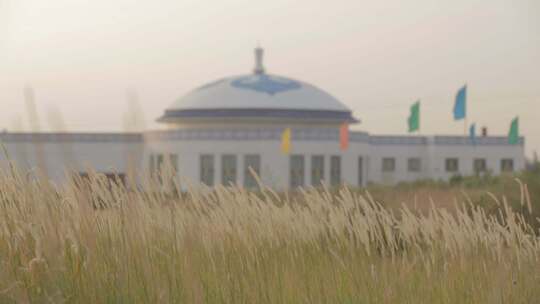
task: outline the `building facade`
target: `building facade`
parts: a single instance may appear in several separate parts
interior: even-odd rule
[[[0,137],[5,153],[0,153],[0,163],[7,169],[8,159],[22,170],[40,169],[51,179],[60,183],[73,173],[84,174],[93,171],[111,175],[125,176],[131,174],[138,177],[158,171],[168,164],[173,168],[183,185],[203,183],[210,186],[221,184],[254,187],[258,183],[250,172],[256,172],[263,184],[279,189],[322,184],[364,186],[368,183],[392,184],[423,179],[447,180],[455,175],[494,174],[522,170],[525,166],[524,139],[520,138],[519,144],[509,144],[506,136],[483,136],[472,139],[466,136],[410,136],[372,135],[366,132],[350,131],[348,149],[340,149],[340,125],[359,123],[348,107],[329,94],[307,83],[266,73],[262,63],[263,50],[258,48],[255,55],[256,63],[252,74],[223,78],[197,88],[173,103],[158,120],[166,128],[138,133],[0,133]],[[287,128],[291,129],[291,152],[285,155],[280,149],[282,133]]]

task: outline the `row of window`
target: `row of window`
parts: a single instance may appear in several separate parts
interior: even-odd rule
[[[459,158],[445,158],[445,168],[446,172],[459,172]],[[407,158],[407,170],[410,172],[420,172],[422,163],[420,158]],[[382,158],[382,172],[394,172],[396,168],[396,158]],[[482,158],[478,158],[473,160],[473,168],[474,172],[478,173],[487,172],[487,163],[486,159]],[[501,159],[500,164],[500,168],[502,172],[511,172],[514,170],[514,166],[513,159]]]
[[[290,155],[289,173],[290,187],[293,188],[300,187],[305,185],[304,177],[305,177],[305,155]],[[325,179],[325,155],[312,155],[310,160],[311,162],[311,185],[320,187]],[[334,155],[330,157],[330,163],[329,182],[332,187],[341,184],[341,156]]]
[[[178,170],[178,156],[175,154],[151,154],[149,157],[149,170],[152,177],[156,178],[160,178],[160,175],[156,173],[169,168],[177,172]],[[233,154],[225,154],[221,156],[222,169],[221,176],[221,183],[225,185],[237,184],[237,156]],[[257,182],[251,170],[258,176],[260,173],[260,156],[255,154],[251,154],[247,155],[244,155],[244,186],[247,187],[252,188],[256,186]],[[211,186],[215,185],[214,177],[215,167],[214,155],[210,154],[200,155],[199,165],[200,181],[205,184]]]
[[[294,188],[304,186],[305,168],[305,155],[291,155],[289,166],[290,186]],[[232,154],[226,154],[221,156],[221,183],[225,185],[237,184],[237,156]],[[251,188],[257,186],[257,182],[253,174],[259,175],[261,162],[260,155],[252,154],[248,155],[244,155],[244,187]],[[205,184],[210,186],[214,185],[215,167],[214,155],[208,154],[200,155],[200,181]],[[325,159],[324,155],[313,155],[311,158],[311,185],[320,186],[325,179]],[[330,185],[339,185],[341,182],[341,156],[330,156]]]
[[[244,180],[243,183],[246,188],[253,188],[257,186],[257,181],[255,177],[260,175],[260,168],[261,162],[260,155],[256,154],[248,154],[243,157]],[[221,184],[226,185],[237,184],[237,156],[233,154],[225,154],[221,156]],[[214,155],[210,154],[200,155],[200,181],[208,186],[212,186],[216,183],[214,182],[215,164]]]
[[[342,170],[341,157],[337,155],[332,155],[328,158],[323,155],[311,155],[309,159],[311,171],[309,183],[314,186],[319,186],[326,180],[325,161],[329,159],[330,169],[328,176],[329,185],[334,186],[342,183]],[[257,187],[257,180],[253,174],[260,176],[261,158],[259,154],[245,154],[243,158],[243,186],[249,188]],[[289,157],[289,186],[293,188],[305,186],[306,159],[304,155],[296,154]],[[233,154],[222,154],[221,159],[221,184],[226,185],[237,184],[238,156]],[[211,154],[202,154],[199,158],[199,170],[200,182],[210,186],[215,185],[215,156]],[[154,173],[169,166],[178,171],[178,156],[174,154],[156,154],[150,156],[150,172]],[[407,171],[412,172],[420,172],[422,168],[422,162],[420,158],[407,158]],[[445,171],[453,173],[459,172],[459,158],[445,158]],[[383,172],[394,172],[396,168],[396,158],[386,157],[381,162]],[[486,159],[482,158],[473,159],[473,169],[477,174],[488,171]],[[513,159],[505,159],[500,160],[501,172],[511,172],[515,169]],[[358,157],[358,185],[363,185],[363,176],[364,170],[363,157]]]

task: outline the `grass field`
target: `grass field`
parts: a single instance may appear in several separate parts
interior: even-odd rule
[[[522,185],[511,177],[472,182],[464,180],[452,185],[428,182],[390,187],[373,186],[367,191],[355,189],[309,189],[293,194],[278,194],[268,189],[252,192],[236,188],[196,189],[177,195],[173,188],[146,183],[139,189],[107,184],[98,175],[59,187],[43,182],[27,180],[27,175],[14,171],[2,172],[0,181],[0,303],[540,303],[540,245],[536,215],[538,175],[520,175]]]

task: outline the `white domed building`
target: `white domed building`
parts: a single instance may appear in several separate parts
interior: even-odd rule
[[[140,134],[104,133],[2,133],[0,137],[13,159],[22,167],[41,167],[55,180],[63,180],[66,168],[85,174],[89,167],[108,175],[117,174],[124,177],[132,167],[135,172],[155,172],[167,163],[174,167],[178,177],[193,183],[237,185],[253,188],[257,184],[249,169],[255,171],[264,184],[280,189],[322,184],[363,186],[370,182],[390,184],[421,179],[448,179],[454,175],[470,175],[488,172],[495,174],[523,169],[525,165],[523,137],[518,145],[509,145],[506,136],[481,136],[472,141],[468,136],[374,136],[365,132],[349,131],[348,136],[348,148],[340,147],[340,130],[342,126],[359,123],[349,108],[330,94],[310,84],[285,77],[267,74],[263,66],[263,50],[257,47],[255,70],[250,74],[223,78],[198,87],[172,103],[157,120],[167,127],[162,130],[147,131]],[[290,152],[282,153],[282,134],[287,128],[291,131]]]

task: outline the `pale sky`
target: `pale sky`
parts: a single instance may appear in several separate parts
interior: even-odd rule
[[[362,123],[354,128],[377,134],[405,134],[409,106],[419,98],[422,103],[421,134],[463,134],[463,122],[453,122],[451,112],[456,91],[464,84],[468,84],[469,122],[476,122],[478,127],[487,126],[491,135],[506,135],[512,117],[519,116],[528,154],[540,149],[540,0],[463,0],[357,1],[281,0],[265,1],[243,0],[162,0],[158,1],[126,0],[0,0],[0,129],[29,129],[22,89],[28,84],[35,89],[42,126],[46,129],[58,129],[58,122],[53,121],[60,111],[68,131],[123,131],[123,117],[128,110],[126,92],[130,88],[137,90],[148,128],[159,128],[154,121],[169,104],[195,87],[224,76],[250,73],[253,67],[253,50],[258,40],[265,49],[265,65],[268,72],[309,82],[329,92],[351,108]]]

